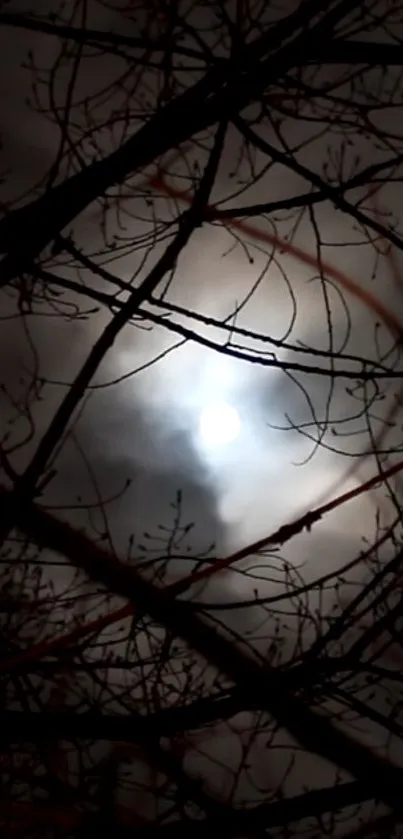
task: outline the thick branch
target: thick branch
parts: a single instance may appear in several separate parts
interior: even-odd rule
[[[117,150],[102,160],[96,161],[45,195],[7,216],[0,223],[0,250],[7,254],[0,266],[0,288],[10,282],[75,218],[95,200],[105,194],[110,187],[123,182],[126,177],[144,168],[171,149],[177,147],[197,133],[242,110],[251,102],[259,98],[264,89],[301,61],[313,44],[331,34],[333,27],[359,3],[351,0],[342,0],[308,29],[308,23],[316,18],[323,8],[322,0],[307,0],[296,11],[273,27],[255,42],[246,46],[241,54],[237,53],[237,71],[229,60],[224,67],[212,69],[197,83],[158,112],[133,136]],[[24,240],[24,250],[20,245],[22,236]],[[287,39],[286,47],[278,48]],[[292,38],[297,28],[299,33]]]
[[[33,456],[25,471],[17,480],[13,492],[8,501],[8,516],[4,517],[0,527],[0,540],[4,540],[11,528],[15,526],[23,513],[24,504],[34,496],[37,482],[42,475],[55,448],[61,440],[74,412],[84,395],[87,387],[122,329],[129,323],[142,301],[152,294],[167,272],[173,268],[179,255],[187,243],[202,217],[205,204],[213,187],[225,139],[226,123],[220,122],[213,148],[190,209],[179,218],[179,229],[176,235],[154,267],[139,286],[133,290],[128,300],[107,325],[95,343],[43,435]]]
[[[107,717],[94,714],[29,714],[17,712],[8,712],[4,714],[3,727],[4,737],[7,742],[29,741],[37,742],[46,737],[54,737],[66,739],[96,739],[142,743],[147,746],[149,737],[169,736],[175,733],[175,721],[186,709],[169,709],[140,719],[136,716],[124,717]],[[314,814],[337,810],[371,798],[371,794],[365,784],[358,782],[351,782],[334,787],[311,791],[284,801],[274,802],[260,806],[248,811],[232,811],[223,805],[221,816],[225,816],[220,823],[220,833],[223,829],[225,835],[236,836],[239,828],[240,834],[244,831],[272,827],[297,820]],[[212,823],[209,819],[192,824],[192,834],[194,826],[204,837],[211,829]],[[146,829],[145,836],[154,831],[152,827]],[[165,724],[161,727],[158,719],[165,719]],[[170,828],[162,828],[163,834],[170,832]],[[182,836],[180,823],[175,823],[180,830]]]
[[[0,24],[10,27],[34,31],[60,38],[67,39],[80,44],[98,47],[127,47],[137,51],[147,49],[156,52],[163,52],[169,47],[173,54],[204,61],[209,58],[212,64],[224,64],[226,60],[216,56],[190,48],[162,38],[151,40],[144,36],[138,37],[116,32],[109,32],[93,28],[80,28],[63,24],[58,24],[42,18],[29,17],[23,14],[0,13]],[[403,66],[403,52],[399,44],[336,39],[325,47],[319,42],[311,47],[305,58],[306,64],[344,64],[348,65],[367,64],[371,66]]]
[[[109,590],[132,602],[137,612],[150,614],[157,622],[166,627],[176,636],[182,637],[191,647],[238,684],[239,689],[247,700],[259,700],[279,724],[287,729],[300,745],[343,768],[368,785],[368,793],[377,795],[387,804],[399,809],[403,807],[395,792],[400,783],[401,774],[397,767],[380,757],[333,726],[329,720],[314,711],[289,692],[280,673],[267,666],[266,670],[244,655],[212,627],[199,618],[190,604],[172,598],[145,580],[132,568],[90,541],[85,534],[28,504],[24,511],[22,528],[33,540],[68,557],[74,566],[83,569],[91,579],[102,583]],[[3,513],[7,514],[7,504],[3,504]],[[3,502],[7,501],[7,494],[3,493]]]
[[[219,835],[227,837],[243,837],[267,829],[292,823],[309,817],[340,810],[346,807],[366,801],[370,798],[364,785],[357,781],[303,793],[297,796],[264,804],[249,810],[233,810],[219,824]],[[160,836],[166,839],[200,837],[200,839],[217,834],[217,821],[213,819],[194,821],[176,821],[163,825],[150,825],[136,830],[136,839],[146,839]],[[114,828],[114,835],[119,839],[132,839],[132,829],[122,828],[118,824]]]

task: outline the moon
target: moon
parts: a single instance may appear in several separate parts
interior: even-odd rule
[[[210,405],[203,409],[200,416],[199,427],[200,436],[203,443],[209,447],[214,447],[224,445],[234,441],[239,434],[241,428],[241,424],[238,412],[234,407],[227,403],[223,402],[219,402]]]

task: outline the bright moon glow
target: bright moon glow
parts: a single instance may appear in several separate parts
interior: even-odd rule
[[[217,446],[232,442],[238,435],[241,427],[239,415],[235,408],[226,403],[216,403],[205,408],[201,413],[199,429],[201,437],[204,443],[209,446]]]

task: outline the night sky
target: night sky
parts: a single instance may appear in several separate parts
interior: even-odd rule
[[[181,524],[192,525],[181,544],[191,557],[210,549],[221,556],[263,536],[307,510],[333,491],[345,491],[377,472],[376,458],[360,458],[399,394],[400,380],[381,380],[382,397],[371,406],[369,427],[352,380],[339,376],[331,386],[329,376],[269,366],[269,359],[329,367],[329,359],[317,357],[317,351],[345,353],[336,363],[343,370],[359,369],[355,359],[400,364],[394,337],[375,312],[332,278],[325,284],[319,273],[296,258],[233,228],[216,223],[197,229],[179,258],[173,275],[165,277],[155,296],[165,291],[167,301],[212,319],[270,336],[281,348],[233,335],[233,347],[248,352],[265,349],[265,363],[250,363],[196,344],[144,318],[126,326],[105,358],[79,408],[74,426],[52,465],[56,472],[42,493],[41,503],[73,524],[102,528],[102,516],[85,510],[101,496],[112,500],[106,505],[110,542],[119,555],[126,556],[129,537],[134,534],[133,556],[143,561],[147,548],[166,536],[178,512],[176,495],[181,492]],[[5,288],[0,293],[2,320],[0,335],[0,430],[13,442],[27,439],[11,456],[14,469],[24,469],[65,392],[111,315],[104,306],[68,291],[43,301],[29,319],[16,316],[16,298]],[[0,200],[21,206],[43,191],[59,149],[60,133],[56,123],[27,104],[32,74],[20,65],[30,49],[40,77],[59,58],[60,42],[54,37],[4,26],[0,28],[0,131],[3,141]],[[111,205],[91,204],[64,232],[85,255],[126,284],[141,281],[156,262],[169,240],[162,226],[186,206],[149,184],[152,166],[127,181],[121,215]],[[325,201],[310,213],[278,211],[274,219],[249,218],[247,224],[287,238],[310,255],[316,254],[315,225],[320,229],[322,261],[337,268],[403,321],[403,291],[393,274],[390,257],[378,256],[355,221]],[[306,582],[343,565],[375,538],[377,512],[385,523],[393,513],[383,488],[347,504],[293,541],[280,553]],[[276,163],[269,165],[260,151],[248,162],[238,130],[230,125],[210,202],[226,208],[282,199],[307,191],[303,177]],[[125,92],[100,93],[126,69],[125,60],[105,55],[84,61],[75,81],[71,141],[84,137],[82,100],[99,93],[93,117],[100,124],[120,109],[134,79],[127,78]],[[277,130],[275,123],[261,129],[270,144],[281,140],[297,152],[299,162],[323,176],[325,163],[341,160],[342,133],[321,123],[288,116]],[[283,585],[278,558],[248,559],[249,576],[229,571],[194,595],[208,602],[241,602],[254,594],[278,593]],[[237,409],[241,428],[235,440],[220,444],[202,440],[199,421],[204,409],[223,402]],[[205,166],[210,139],[206,131],[171,162],[166,182],[184,191]],[[350,129],[351,143],[343,148],[345,173],[377,161],[387,154],[384,147]],[[94,2],[88,3],[86,25],[138,35],[138,25],[131,16]],[[48,256],[48,270],[110,294],[108,281],[72,267],[72,259],[64,253]],[[250,632],[261,647],[262,616],[255,606],[221,616],[242,634]],[[43,107],[65,100],[72,60],[55,74],[53,90],[41,83],[36,91]],[[147,69],[138,74],[130,131],[136,129],[136,111],[153,99],[157,77]],[[97,154],[108,155],[128,129],[117,121],[114,130],[98,128]],[[170,320],[197,331],[209,341],[224,342],[224,330],[170,313]],[[83,139],[78,157],[66,151],[54,184],[59,183],[80,167],[80,154],[92,154],[89,141]],[[399,218],[401,211],[401,184],[383,186],[378,203]],[[400,457],[402,410],[384,444],[389,465]],[[280,778],[283,766],[270,767],[260,750],[254,771]],[[1,12],[38,11],[33,3],[11,0],[0,5]],[[71,579],[67,566],[49,570],[57,589]],[[170,563],[166,581],[191,569],[191,560]],[[381,116],[401,136],[401,108]],[[213,17],[213,4],[193,13],[207,28]],[[168,310],[145,302],[141,310],[165,317]],[[340,67],[328,67],[321,75],[330,81],[340,74]],[[289,781],[289,793],[299,790],[301,775]],[[223,751],[234,755],[240,744],[236,738]],[[396,247],[393,251],[397,275],[403,262]],[[40,4],[42,14],[58,5],[49,1]],[[319,767],[306,757],[312,777]],[[33,378],[44,383],[39,393],[32,386]],[[374,89],[382,71],[372,70]],[[273,16],[285,14],[284,6],[272,9]],[[355,463],[356,474],[342,478]],[[251,171],[261,173],[253,184]],[[20,415],[29,403],[29,417]],[[367,400],[375,395],[368,384]],[[317,777],[325,784],[323,767]],[[288,2],[289,12],[300,4]],[[153,239],[157,217],[159,234]]]

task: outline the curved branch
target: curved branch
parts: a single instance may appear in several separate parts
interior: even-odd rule
[[[234,116],[231,120],[248,142],[252,144],[274,160],[302,177],[320,190],[336,207],[357,220],[360,224],[373,230],[403,251],[403,239],[378,221],[371,218],[349,202],[340,194],[340,190],[325,183],[320,176],[300,163],[294,158],[276,148],[257,134],[240,116]]]

